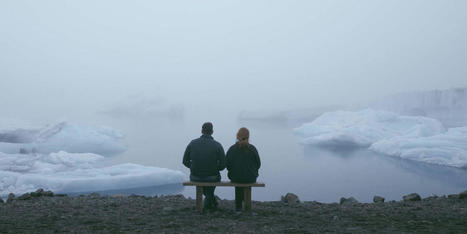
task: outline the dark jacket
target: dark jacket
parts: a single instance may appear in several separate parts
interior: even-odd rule
[[[199,177],[216,176],[220,176],[219,172],[225,168],[225,155],[224,150],[221,144],[213,139],[213,137],[209,135],[202,135],[200,138],[192,140],[187,147],[184,154],[183,160],[183,164],[190,169],[192,175]]]
[[[258,175],[258,170],[261,165],[259,155],[256,148],[251,144],[247,147],[242,147],[237,143],[232,145],[227,152],[226,161],[227,168],[228,172],[228,177],[232,182],[247,183],[255,182]]]

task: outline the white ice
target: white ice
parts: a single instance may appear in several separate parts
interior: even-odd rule
[[[2,120],[0,134],[0,196],[4,197],[10,193],[19,194],[33,191],[41,188],[60,193],[67,193],[86,192],[149,187],[170,184],[181,183],[185,176],[182,172],[163,168],[151,167],[128,163],[103,167],[106,156],[117,154],[125,151],[126,147],[122,145],[121,141],[123,134],[116,130],[109,128],[78,125],[64,122],[44,127],[39,125],[26,124],[18,121]]]
[[[114,155],[125,151],[126,147],[122,145],[120,141],[123,137],[123,134],[116,130],[105,127],[98,127],[70,124],[66,122],[50,125],[45,127],[27,128],[4,126],[4,130],[0,130],[0,152],[9,153],[29,153],[33,152],[47,154],[60,151],[64,151],[72,153],[94,153],[104,155]]]
[[[128,163],[105,167],[98,166],[100,161],[105,158],[99,155],[88,153],[82,154],[62,152],[47,154],[10,154],[0,153],[0,196],[5,196],[10,193],[19,194],[32,191],[41,188],[59,193],[99,191],[119,189],[125,189],[181,183],[185,176],[182,172],[163,168],[151,167]]]
[[[406,136],[382,140],[373,144],[370,148],[371,150],[388,155],[400,157],[406,159],[436,164],[445,165],[456,167],[467,167],[467,127],[450,128],[447,132],[432,136],[426,137],[417,137],[417,138]]]
[[[348,111],[341,111],[325,113],[310,123],[305,124],[295,130],[300,137],[303,144],[332,147],[334,148],[343,147],[368,147],[369,149],[382,154],[399,157],[411,160],[435,164],[457,167],[467,167],[467,127],[463,127],[451,128],[446,131],[442,124],[437,120],[425,117],[417,116],[405,116],[385,111],[377,111],[369,109],[354,112]]]
[[[385,111],[376,111],[369,109],[355,112],[349,111],[338,111],[325,113],[310,123],[304,124],[300,127],[295,129],[296,134],[300,136],[303,144],[334,147],[336,146],[367,147],[376,142],[381,140],[399,136],[423,137],[435,135],[445,131],[443,125],[438,121],[434,119],[424,117],[408,116],[403,116],[393,113]]]

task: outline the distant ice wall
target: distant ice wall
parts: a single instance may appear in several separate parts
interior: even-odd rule
[[[440,120],[446,127],[452,127],[467,126],[467,88],[452,88],[454,89],[411,92],[401,93],[383,98],[371,104],[370,107],[374,109],[391,111],[397,113],[407,115],[424,116],[434,118]]]

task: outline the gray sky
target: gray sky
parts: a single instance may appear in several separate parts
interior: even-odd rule
[[[231,108],[235,110],[248,109],[281,109],[333,104],[350,104],[397,92],[467,86],[467,0],[420,0],[262,1],[152,1],[148,0],[126,1],[62,0],[48,1],[0,0],[0,104],[0,110],[6,115],[37,115],[51,113],[94,111],[127,96],[141,93],[160,96],[171,102],[197,107],[207,105],[216,110]]]

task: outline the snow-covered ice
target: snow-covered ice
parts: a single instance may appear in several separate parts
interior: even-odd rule
[[[126,147],[119,142],[124,135],[116,130],[105,127],[96,127],[71,124],[63,122],[45,127],[24,124],[25,128],[10,121],[0,121],[4,125],[0,126],[4,130],[0,130],[0,196],[5,196],[10,193],[19,194],[36,190],[40,188],[60,193],[73,193],[160,186],[161,185],[181,183],[185,176],[183,172],[162,168],[145,166],[129,163],[107,166],[103,167],[106,157],[126,151]]]
[[[60,193],[99,191],[119,189],[125,189],[181,183],[185,176],[182,172],[163,168],[151,167],[128,163],[99,168],[98,163],[105,157],[98,155],[89,153],[81,154],[62,152],[47,154],[10,154],[0,153],[0,196],[5,196],[11,193],[20,194],[41,188]]]
[[[338,111],[325,113],[310,123],[303,124],[301,127],[295,129],[296,134],[300,136],[302,144],[308,144],[322,146],[344,146],[367,147],[378,141],[398,136],[404,136],[419,137],[436,135],[445,131],[443,125],[437,120],[425,117],[403,116],[393,113],[385,111],[376,111],[369,109],[355,112],[349,111]]]
[[[19,153],[21,150],[23,153],[34,152],[46,154],[54,152],[63,151],[74,153],[94,153],[104,155],[114,155],[125,151],[126,147],[119,142],[123,138],[123,134],[116,130],[105,127],[98,127],[70,124],[66,122],[60,122],[60,123],[47,126],[46,127],[29,129],[6,127],[6,129],[0,131],[0,152],[9,153]]]
[[[341,111],[325,113],[310,123],[305,124],[300,127],[295,129],[296,134],[300,136],[302,144],[306,144],[329,147],[367,147],[371,150],[384,154],[422,162],[457,167],[467,167],[467,127],[450,128],[447,131],[438,120],[430,118],[418,116],[405,116],[385,111],[377,111],[369,109],[354,112],[348,111]]]
[[[436,164],[445,165],[456,167],[467,167],[467,127],[450,128],[447,132],[427,137],[411,137],[405,136],[382,140],[373,144],[370,148],[371,150],[388,155],[400,157],[406,159]]]

